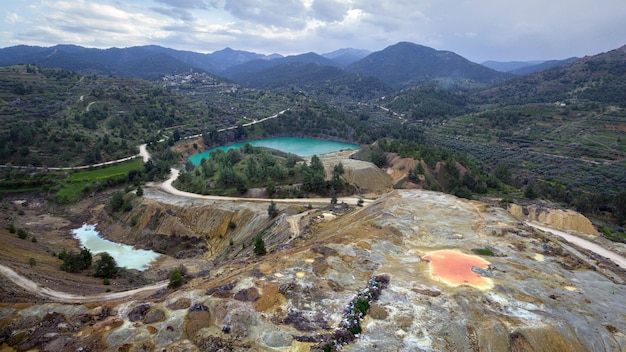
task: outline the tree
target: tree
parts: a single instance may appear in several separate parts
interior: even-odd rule
[[[95,264],[95,269],[94,276],[104,278],[112,278],[116,276],[119,270],[119,269],[115,260],[108,252],[104,252]]]
[[[144,192],[141,186],[138,186],[136,190],[136,195],[139,196],[143,196]]]
[[[614,197],[613,202],[612,202],[615,208],[616,216],[619,222],[622,224],[626,222],[626,191],[622,191]]]
[[[270,180],[267,182],[266,189],[267,193],[269,197],[272,197],[273,195],[276,191],[276,186],[274,181]]]
[[[506,184],[510,184],[512,180],[512,174],[510,170],[510,166],[508,164],[502,163],[498,163],[494,172],[494,176],[501,181]]]
[[[254,253],[258,256],[264,255],[268,252],[266,250],[264,241],[260,232],[254,239]]]
[[[534,183],[530,182],[529,182],[526,187],[524,192],[524,196],[529,199],[534,199],[538,197],[538,195],[535,189]]]
[[[343,164],[340,161],[339,164],[336,164],[333,169],[333,175],[343,175],[345,171],[344,168]]]
[[[276,203],[273,201],[272,200],[268,208],[268,215],[270,218],[274,218],[275,217],[279,214],[279,211],[276,206]]]
[[[330,203],[334,205],[338,203],[337,202],[336,192],[334,188],[331,188],[330,192],[331,198]]]
[[[112,212],[116,212],[122,209],[124,202],[124,194],[119,191],[114,193],[108,204]]]
[[[371,156],[371,160],[377,167],[382,168],[387,166],[388,165],[388,161],[386,156],[383,150],[378,147],[376,147],[372,149]]]
[[[17,232],[17,236],[21,239],[26,239],[28,236],[28,232],[26,230],[22,229],[18,229]]]
[[[72,252],[66,253],[63,257],[63,263],[60,268],[65,271],[70,272],[78,272],[82,270],[86,269],[90,267],[92,263],[92,257],[91,253],[88,248],[84,248],[78,253]],[[61,257],[61,255],[58,256]]]
[[[174,268],[170,273],[169,278],[169,282],[168,287],[171,288],[175,288],[180,287],[183,283],[184,280],[179,268]]]
[[[310,163],[310,169],[313,170],[314,173],[318,172],[322,172],[323,174],[324,168],[323,164],[317,155],[313,155],[311,158]]]

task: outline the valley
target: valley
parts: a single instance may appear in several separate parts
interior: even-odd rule
[[[550,62],[526,74],[499,72],[452,53],[402,41],[377,52],[356,52],[340,61],[313,53],[277,57],[227,50],[212,55],[183,52],[154,46],[103,50],[69,46],[0,49],[0,119],[0,247],[0,351],[478,351],[621,351],[626,349],[626,237],[624,229],[626,214],[626,112],[622,93],[626,55],[624,47],[590,57]],[[107,240],[160,254],[144,270],[123,268],[104,254],[89,253],[71,232],[90,224]],[[304,154],[255,144],[269,139],[341,145],[345,150]],[[217,150],[202,161],[188,158]],[[223,148],[236,142],[240,149]]]
[[[155,248],[169,248],[169,252],[141,275],[157,281],[133,291],[128,278],[113,279],[113,292],[103,293],[104,287],[83,274],[60,276],[42,260],[30,269],[18,256],[3,265],[3,273],[12,275],[4,266],[35,281],[20,280],[26,292],[7,280],[3,286],[2,325],[13,332],[7,342],[23,348],[36,344],[45,350],[59,346],[94,349],[143,348],[177,350],[221,348],[295,351],[308,350],[331,332],[341,319],[341,311],[355,291],[361,289],[372,275],[388,275],[391,282],[361,323],[365,332],[344,350],[380,348],[449,350],[467,346],[527,349],[540,339],[545,350],[571,349],[585,351],[601,342],[609,351],[623,348],[621,317],[626,308],[614,298],[625,293],[626,272],[610,262],[548,233],[523,225],[502,208],[424,190],[396,190],[379,196],[364,207],[319,204],[308,210],[306,198],[299,203],[278,203],[281,214],[268,225],[267,203],[193,198],[165,193],[156,185],[147,187],[137,210],[143,214],[131,229],[126,222],[130,214],[118,220],[110,218],[94,200],[87,199],[72,210],[91,214],[80,221],[96,222],[107,238]],[[485,248],[494,254],[479,257],[488,263],[482,270],[465,268],[465,274],[492,281],[486,286],[467,283],[450,285],[432,276],[428,257],[442,249],[452,249],[473,256],[476,248]],[[68,222],[62,214],[44,219],[28,209],[33,215],[30,231],[38,234],[38,245],[47,246],[69,236],[37,233],[45,223]],[[165,272],[182,264],[187,270],[184,289],[166,289]],[[262,230],[268,255],[257,256],[243,246],[257,232]],[[32,338],[19,337],[24,329],[30,329]],[[15,244],[3,244],[10,254]],[[238,225],[232,230],[227,225],[231,220]],[[186,251],[172,248],[185,243]],[[594,302],[594,310],[588,310],[588,301]]]

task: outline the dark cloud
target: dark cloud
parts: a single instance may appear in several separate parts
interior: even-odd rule
[[[166,16],[176,19],[184,21],[191,21],[195,20],[195,18],[190,11],[186,10],[182,8],[173,8],[169,9],[160,7],[152,7],[151,10]]]
[[[347,11],[350,7],[345,1],[329,0],[314,0],[311,7],[313,11],[313,17],[320,20],[327,22],[334,22],[341,21],[345,16]]]
[[[240,20],[252,22],[261,25],[270,27],[273,26],[298,30],[304,28],[306,21],[306,8],[302,2],[297,0],[225,0],[224,9]]]

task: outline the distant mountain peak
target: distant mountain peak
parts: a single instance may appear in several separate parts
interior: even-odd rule
[[[371,54],[345,68],[352,72],[366,74],[375,77],[388,84],[397,88],[402,88],[434,81],[443,81],[450,82],[454,81],[463,82],[468,80],[479,83],[488,84],[504,80],[510,76],[504,73],[498,72],[470,61],[450,51],[442,51],[422,45],[409,42],[399,42],[380,51]]]
[[[344,67],[357,61],[372,53],[370,51],[363,49],[346,48],[342,48],[331,52],[320,55],[330,60],[336,61],[339,66]]]

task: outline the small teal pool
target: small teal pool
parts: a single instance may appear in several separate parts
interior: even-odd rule
[[[89,249],[94,254],[107,252],[115,259],[117,266],[132,269],[143,270],[147,268],[153,260],[159,257],[158,253],[149,250],[137,249],[131,246],[110,241],[101,237],[94,225],[85,224],[82,227],[72,230],[72,234],[80,241],[82,247]]]
[[[270,148],[304,157],[308,156],[325,154],[346,149],[354,150],[359,148],[359,145],[309,138],[285,137],[278,137],[231,144],[226,146],[222,146],[211,149],[207,151],[189,156],[188,160],[198,166],[203,158],[208,158],[211,152],[219,149],[226,151],[235,148],[239,148],[249,143],[250,145]]]

